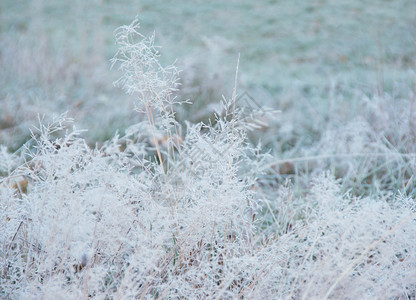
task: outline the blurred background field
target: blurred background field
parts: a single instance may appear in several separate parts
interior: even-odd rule
[[[111,84],[120,74],[115,70],[110,70],[109,60],[116,51],[113,34],[114,28],[128,23],[138,14],[143,34],[155,33],[156,44],[161,46],[161,64],[175,63],[181,70],[182,85],[177,97],[191,100],[193,104],[178,108],[178,120],[205,121],[217,109],[222,95],[231,97],[238,54],[240,54],[238,93],[252,99],[261,106],[282,110],[281,114],[259,130],[253,131],[250,136],[255,143],[259,140],[279,158],[371,151],[364,145],[385,139],[391,150],[408,152],[413,150],[414,128],[413,123],[415,91],[416,29],[416,2],[412,0],[380,1],[226,1],[42,1],[3,0],[0,4],[0,142],[13,152],[29,138],[29,127],[37,124],[37,113],[44,115],[46,119],[66,111],[74,118],[78,128],[87,129],[85,136],[89,144],[101,143],[114,135],[118,129],[122,134],[125,128],[139,121],[143,116],[134,112],[132,98]],[[297,172],[291,163],[279,171],[286,173]],[[374,137],[374,131],[381,135]]]

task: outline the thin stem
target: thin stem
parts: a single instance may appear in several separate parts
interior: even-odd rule
[[[238,72],[240,56],[240,52],[238,55],[237,65],[236,67],[235,82],[233,92],[233,110],[232,129],[232,137],[231,142],[233,145],[234,140],[234,136],[235,120],[235,114],[236,102],[237,88]],[[229,165],[231,169],[232,161],[232,157],[231,155]]]

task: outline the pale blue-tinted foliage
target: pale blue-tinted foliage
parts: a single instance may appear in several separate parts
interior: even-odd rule
[[[78,86],[79,74],[86,90],[96,91],[112,81],[89,78],[77,69],[99,63],[100,39],[73,55],[36,55],[37,51],[22,51],[17,44],[2,48],[0,63],[5,64],[15,51],[21,60],[12,62],[13,72],[2,72],[2,82],[13,82],[7,77],[22,78],[21,92],[9,85],[2,93],[1,138],[7,141],[20,137],[16,128],[30,127],[23,116],[13,121],[8,115],[21,108],[33,119],[38,106],[43,105],[48,115],[31,128],[31,138],[0,147],[0,295],[5,298],[20,299],[29,297],[50,299],[109,298],[170,298],[333,299],[415,298],[416,285],[415,141],[414,124],[414,86],[409,82],[414,73],[402,67],[409,54],[394,43],[386,52],[397,55],[398,62],[386,55],[385,65],[399,68],[399,79],[391,89],[387,86],[393,74],[387,71],[374,92],[359,86],[348,88],[343,83],[353,84],[340,61],[351,58],[359,41],[334,47],[334,52],[325,58],[343,70],[339,78],[333,77],[329,85],[311,85],[299,82],[309,77],[317,55],[297,61],[308,65],[300,80],[293,80],[291,95],[283,93],[279,100],[273,100],[273,93],[259,87],[221,99],[206,99],[195,106],[201,110],[200,117],[192,116],[192,109],[175,106],[181,93],[212,97],[211,88],[219,89],[217,80],[205,80],[205,72],[184,69],[183,89],[180,85],[176,66],[163,67],[154,38],[141,34],[136,19],[130,25],[121,27],[114,32],[118,51],[112,62],[122,72],[118,83],[131,98],[103,92],[97,101],[74,103],[73,108],[86,116],[94,109],[107,122],[123,110],[144,112],[125,119],[125,134],[118,134],[93,147],[89,144],[91,136],[75,127],[76,121],[64,115],[52,116],[70,97],[59,93]],[[318,2],[309,7],[280,4],[289,14],[304,9],[314,12],[317,6],[322,8],[322,20],[316,20],[310,33],[306,16],[298,27],[281,24],[308,43],[321,39],[320,22],[346,29],[348,21],[329,14],[333,5]],[[203,38],[216,54],[228,47],[226,40],[219,36]],[[259,73],[252,68],[254,83],[275,81],[277,77]],[[356,8],[352,2],[344,7],[350,13],[364,13],[369,7]],[[295,47],[281,45],[282,55],[288,55]],[[57,103],[45,105],[41,95],[55,99]],[[32,5],[46,10],[49,6],[41,1]],[[76,2],[75,11],[91,5]],[[405,0],[388,6],[410,6]],[[33,96],[33,82],[42,87]],[[260,136],[264,147],[252,145]],[[411,19],[404,11],[401,25]],[[266,34],[264,48],[273,45]],[[391,13],[374,6],[374,13]],[[355,72],[368,79],[372,71],[362,73]],[[175,108],[184,119],[176,121]],[[283,62],[271,54],[267,60]],[[230,23],[239,17],[228,13]],[[82,59],[90,53],[91,65]],[[103,126],[93,118],[89,124]],[[257,64],[260,56],[254,56],[251,62]],[[38,45],[50,49],[45,40]],[[238,6],[234,0],[225,5]],[[370,65],[375,57],[366,57]],[[327,45],[321,40],[320,51]]]

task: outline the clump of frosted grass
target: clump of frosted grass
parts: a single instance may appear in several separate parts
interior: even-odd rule
[[[159,62],[158,57],[160,56],[158,48],[154,44],[155,35],[148,37],[143,36],[139,31],[139,25],[137,17],[129,26],[121,26],[115,32],[116,43],[119,49],[112,60],[112,64],[119,64],[119,68],[123,73],[122,77],[115,83],[122,87],[128,94],[139,94],[141,100],[145,102],[149,101],[152,105],[156,105],[161,108],[159,101],[169,101],[172,92],[176,90],[178,78],[178,69],[173,65],[164,68]]]
[[[117,65],[123,75],[114,84],[120,86],[129,94],[133,94],[136,98],[136,110],[145,112],[149,126],[151,139],[155,147],[161,167],[164,171],[162,153],[164,149],[160,149],[160,140],[166,139],[167,143],[166,151],[169,152],[168,157],[178,148],[178,125],[176,121],[173,106],[176,102],[173,93],[177,91],[178,83],[178,69],[173,65],[164,68],[158,61],[159,53],[158,48],[154,44],[154,34],[148,38],[139,33],[139,25],[137,17],[129,26],[122,26],[115,31],[116,44],[120,48],[112,60],[112,66]],[[157,114],[152,113],[155,109]]]

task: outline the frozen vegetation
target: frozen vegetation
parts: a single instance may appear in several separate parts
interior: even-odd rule
[[[131,2],[87,1],[60,2],[4,0],[0,8],[0,298],[11,299],[206,299],[416,299],[416,21],[414,0],[380,1],[379,5],[364,4],[359,1],[260,1],[255,5],[248,1],[195,1],[194,5],[167,1],[143,1],[136,10]]]

